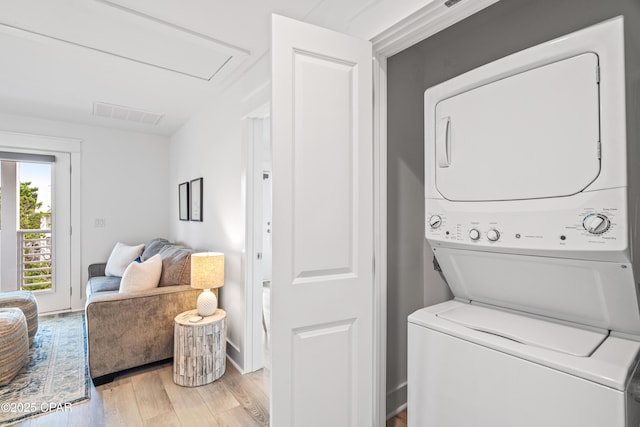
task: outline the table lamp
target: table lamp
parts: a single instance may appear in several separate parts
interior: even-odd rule
[[[217,297],[210,289],[222,287],[224,283],[224,254],[216,252],[204,252],[202,253],[193,253],[191,257],[191,287],[197,289],[203,289],[197,300],[197,307],[198,315],[204,317],[212,315],[217,310]]]

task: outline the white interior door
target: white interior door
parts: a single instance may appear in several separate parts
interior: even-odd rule
[[[279,16],[272,17],[273,240],[271,424],[279,427],[296,426],[373,426],[374,402],[373,378],[374,332],[373,222],[372,49],[368,42]]]
[[[51,291],[38,291],[34,293],[38,303],[38,308],[40,313],[63,310],[71,308],[71,210],[71,154],[55,152],[55,161],[52,165],[52,198],[51,202],[52,220],[52,252],[53,268],[52,287]]]

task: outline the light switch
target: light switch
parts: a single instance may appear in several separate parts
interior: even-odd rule
[[[106,226],[106,219],[104,218],[95,218],[94,221],[94,227],[97,228],[105,228]]]

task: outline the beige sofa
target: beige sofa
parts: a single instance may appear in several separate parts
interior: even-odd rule
[[[200,291],[189,287],[191,250],[171,243],[164,239],[155,239],[147,243],[141,258],[145,260],[159,252],[163,260],[163,271],[158,288],[145,291],[119,294],[120,277],[105,276],[105,263],[93,264],[89,266],[89,279],[87,285],[87,301],[85,307],[90,375],[96,385],[111,381],[117,372],[155,362],[173,357],[174,317],[180,313],[196,307],[196,301]]]

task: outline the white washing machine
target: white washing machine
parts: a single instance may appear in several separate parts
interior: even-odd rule
[[[503,58],[425,91],[425,152],[426,236],[456,299],[419,310],[409,317],[408,416],[410,426],[456,427],[489,426],[636,427],[640,425],[640,393],[637,369],[640,346],[640,312],[638,282],[637,228],[639,199],[636,189],[627,184],[623,18],[619,17]]]

